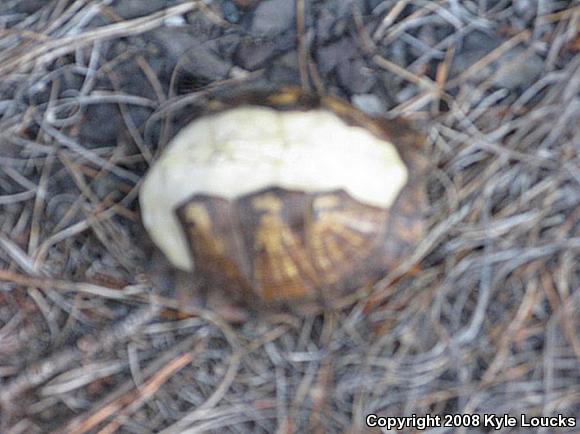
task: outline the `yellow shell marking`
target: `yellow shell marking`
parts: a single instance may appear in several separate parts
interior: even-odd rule
[[[281,297],[286,298],[301,297],[312,290],[307,286],[307,282],[315,283],[317,279],[315,271],[311,265],[304,247],[298,238],[287,225],[281,214],[283,206],[281,200],[269,194],[264,196],[255,198],[252,202],[254,208],[266,213],[261,216],[255,239],[254,246],[257,255],[254,267],[256,283],[263,293],[263,297],[267,300],[275,300]]]

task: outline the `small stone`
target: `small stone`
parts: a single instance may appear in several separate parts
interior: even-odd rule
[[[254,13],[252,27],[252,31],[257,34],[268,35],[277,34],[289,29],[295,25],[295,2],[288,0],[265,0],[260,2]]]
[[[535,82],[543,70],[544,64],[542,58],[533,52],[522,48],[517,48],[507,53],[498,61],[499,67],[494,75],[493,80],[494,85],[510,89],[514,89],[518,87],[526,87]]]
[[[352,103],[355,107],[364,112],[372,116],[382,115],[386,112],[386,108],[384,103],[377,96],[373,94],[357,94],[352,96]]]
[[[354,59],[351,61],[345,61],[339,64],[337,69],[340,82],[345,87],[356,93],[366,93],[372,88],[376,81],[376,77],[371,70],[367,68],[365,62],[361,59]]]

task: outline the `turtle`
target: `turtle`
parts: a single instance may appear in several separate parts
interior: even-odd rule
[[[391,119],[365,114],[337,96],[312,94],[296,87],[285,87],[274,91],[250,92],[241,96],[210,99],[201,114],[177,133],[150,168],[140,188],[140,205],[143,224],[154,243],[176,268],[191,274],[207,290],[219,289],[251,307],[287,306],[315,311],[332,307],[383,277],[405,257],[424,236],[427,212],[425,138],[401,118]]]

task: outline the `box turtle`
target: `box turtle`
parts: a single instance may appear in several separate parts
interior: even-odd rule
[[[209,102],[206,112],[184,128],[172,139],[147,174],[139,192],[143,223],[153,241],[175,267],[195,274],[207,289],[220,288],[251,305],[311,306],[317,308],[328,308],[384,276],[409,252],[422,236],[426,203],[424,184],[425,159],[422,154],[423,139],[403,121],[370,117],[339,98],[306,93],[296,88],[287,88],[274,92],[252,92],[229,100],[216,98]]]

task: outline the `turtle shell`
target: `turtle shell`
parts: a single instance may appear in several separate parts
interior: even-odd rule
[[[388,120],[369,117],[340,99],[304,93],[298,89],[287,89],[273,93],[261,94],[254,92],[230,102],[218,99],[209,102],[207,113],[199,117],[177,134],[151,168],[141,188],[140,199],[143,222],[152,239],[176,267],[191,272],[209,289],[224,288],[250,303],[328,306],[383,276],[409,252],[422,236],[426,203],[423,179],[425,160],[421,153],[423,139],[401,120]]]

